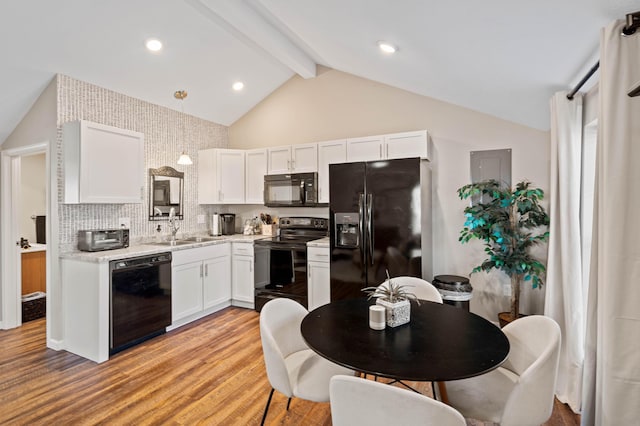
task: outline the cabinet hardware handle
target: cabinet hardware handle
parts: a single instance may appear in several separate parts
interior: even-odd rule
[[[205,264],[205,277],[208,277],[208,264]]]
[[[200,276],[202,279],[203,275],[203,266],[201,263],[200,268]]]
[[[308,277],[311,278],[311,270],[309,270],[308,273]]]
[[[291,163],[291,170],[295,170],[295,160],[292,160]]]
[[[386,148],[386,156],[388,159],[389,155],[389,147],[387,143]]]
[[[382,157],[382,144],[380,144],[379,147],[379,153],[381,159]]]
[[[287,170],[291,170],[291,161],[289,160],[287,160]]]

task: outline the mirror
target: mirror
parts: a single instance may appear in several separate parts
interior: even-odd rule
[[[164,166],[157,169],[149,168],[149,189],[150,199],[149,220],[168,220],[171,207],[175,212],[175,217],[179,219],[183,219],[183,202],[184,180],[184,173],[176,170],[168,166]]]

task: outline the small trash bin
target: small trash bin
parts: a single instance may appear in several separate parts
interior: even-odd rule
[[[471,299],[473,290],[468,278],[462,276],[448,275],[438,275],[434,277],[432,284],[439,290],[444,303],[457,307],[465,309],[469,312],[469,300]]]

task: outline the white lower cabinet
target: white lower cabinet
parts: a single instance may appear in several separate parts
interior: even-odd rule
[[[232,245],[232,287],[231,297],[233,305],[253,309],[254,307],[254,254],[253,243],[243,243],[233,242]]]
[[[229,305],[231,289],[231,266],[230,243],[174,251],[172,265],[172,328],[185,324]]]
[[[330,303],[330,249],[327,247],[307,247],[307,259],[308,263],[307,267],[308,279],[308,307],[309,311],[326,304]]]

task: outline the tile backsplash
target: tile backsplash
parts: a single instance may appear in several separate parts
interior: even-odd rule
[[[148,178],[145,182],[144,202],[140,204],[63,204],[64,174],[62,159],[62,125],[66,122],[81,119],[143,133],[145,137],[145,169],[169,166],[185,173],[184,188],[184,218],[181,222],[181,232],[192,233],[203,233],[208,230],[210,214],[214,211],[215,206],[201,206],[197,204],[197,151],[201,149],[228,147],[228,127],[141,100],[62,75],[57,75],[57,121],[58,129],[56,151],[58,167],[57,174],[58,184],[59,242],[61,251],[74,250],[77,243],[77,231],[81,229],[112,228],[119,226],[118,218],[130,217],[130,233],[132,241],[152,236],[159,223],[166,233],[166,221],[148,221]],[[188,166],[177,166],[177,159],[184,149],[191,157],[195,164]],[[197,224],[198,215],[205,215],[205,224]],[[184,106],[188,111],[188,99]]]

